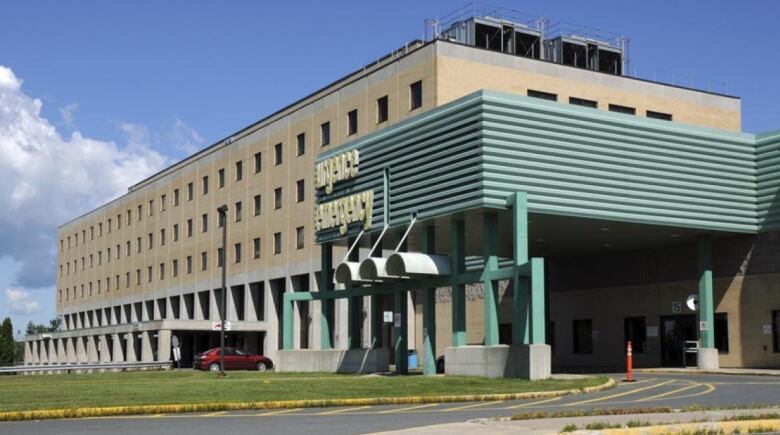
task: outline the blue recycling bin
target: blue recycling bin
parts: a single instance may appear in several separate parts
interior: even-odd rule
[[[408,369],[417,369],[418,367],[418,358],[417,351],[413,349],[409,350],[408,351]]]

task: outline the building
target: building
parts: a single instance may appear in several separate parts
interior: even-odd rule
[[[429,41],[415,41],[131,187],[126,195],[60,227],[58,237],[57,312],[64,319],[62,332],[26,339],[26,364],[170,360],[172,335],[181,343],[183,361],[220,342],[213,327],[221,309],[221,258],[226,260],[228,341],[279,360],[281,370],[384,370],[390,363],[405,372],[407,349],[417,349],[427,374],[435,371],[435,359],[442,356],[448,373],[544,377],[550,368],[613,367],[623,364],[626,341],[632,341],[637,366],[683,365],[684,347],[697,344],[700,367],[780,367],[779,216],[775,201],[780,133],[756,135],[741,132],[741,105],[738,97],[630,77],[625,39],[611,41],[556,29],[545,20],[530,22],[480,15],[448,21]],[[228,205],[226,256],[216,208]]]

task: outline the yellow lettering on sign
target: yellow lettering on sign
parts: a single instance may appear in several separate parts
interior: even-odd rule
[[[359,161],[359,153],[357,149],[354,149],[335,156],[316,164],[315,169],[315,187],[320,188],[324,187],[327,194],[332,193],[334,184],[354,177],[358,175]]]
[[[314,227],[316,232],[338,227],[341,235],[345,235],[350,224],[358,222],[362,222],[364,230],[370,229],[373,209],[373,191],[369,190],[344,197],[317,205],[314,214]]]

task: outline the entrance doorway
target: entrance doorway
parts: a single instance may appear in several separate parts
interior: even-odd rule
[[[697,323],[695,315],[675,315],[673,316],[661,316],[660,321],[661,349],[661,365],[667,367],[679,367],[683,366],[685,341],[694,341],[698,339],[697,330]],[[695,354],[689,354],[687,363],[695,362]]]

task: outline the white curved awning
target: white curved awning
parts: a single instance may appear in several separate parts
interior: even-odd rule
[[[451,264],[449,256],[443,255],[433,255],[418,253],[397,252],[388,257],[385,267],[386,274],[392,276],[427,275],[439,276],[451,274]]]
[[[386,273],[386,265],[387,259],[379,257],[368,257],[360,263],[359,274],[361,279],[373,281],[384,281],[402,278],[404,278],[399,276],[391,276]]]
[[[360,263],[356,262],[343,262],[337,266],[336,270],[334,275],[336,283],[341,284],[349,284],[353,282],[361,282],[359,271]]]

